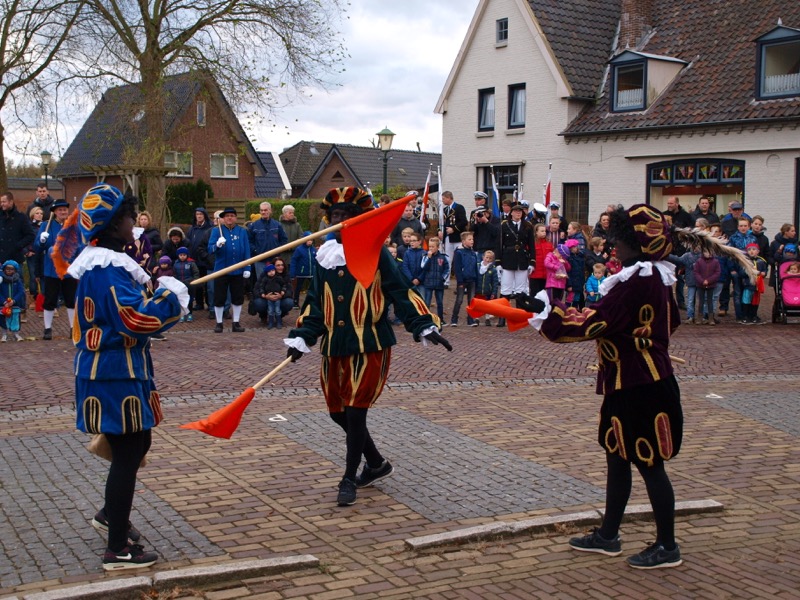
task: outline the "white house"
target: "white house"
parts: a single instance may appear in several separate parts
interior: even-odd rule
[[[783,0],[669,0],[481,0],[436,107],[443,116],[443,180],[456,197],[470,204],[473,190],[490,190],[489,172],[492,165],[502,196],[518,187],[530,203],[540,201],[549,166],[552,162],[552,198],[560,201],[566,218],[592,224],[608,204],[647,202],[664,209],[667,197],[677,196],[690,212],[701,196],[710,196],[717,212],[725,214],[729,200],[744,201],[746,213],[763,215],[772,234],[784,223],[800,219],[800,3]]]

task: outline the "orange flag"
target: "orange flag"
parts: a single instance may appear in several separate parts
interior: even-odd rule
[[[529,325],[528,320],[534,316],[533,313],[520,309],[511,307],[509,300],[504,298],[493,300],[489,300],[474,298],[467,308],[467,311],[470,316],[477,319],[487,314],[506,319],[509,330],[514,331],[527,327]]]
[[[347,268],[356,280],[367,289],[374,279],[382,246],[399,221],[408,202],[414,199],[416,195],[410,195],[394,201],[378,209],[367,211],[342,223],[341,238],[347,263]]]
[[[254,397],[256,390],[251,387],[245,390],[242,394],[231,403],[216,411],[204,419],[182,425],[181,428],[186,429],[194,429],[215,437],[229,439],[239,426],[243,413]]]

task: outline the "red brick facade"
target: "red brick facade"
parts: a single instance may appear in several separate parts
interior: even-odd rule
[[[323,171],[307,194],[307,198],[324,198],[331,188],[336,188],[359,185],[359,184],[349,170],[342,162],[338,156],[334,155],[325,167]]]

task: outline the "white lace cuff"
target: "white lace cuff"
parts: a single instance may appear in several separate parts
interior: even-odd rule
[[[528,320],[529,324],[538,331],[541,329],[542,324],[547,318],[551,310],[549,298],[545,290],[541,290],[535,297],[535,298],[544,302],[545,308]]]
[[[189,312],[189,307],[190,297],[187,286],[172,276],[163,276],[158,279],[158,285],[157,289],[166,289],[175,294],[177,297],[181,307],[182,315],[186,316]]]
[[[426,336],[433,332],[438,331],[438,328],[434,325],[432,325],[427,328],[420,333],[420,338],[422,342],[423,346],[428,346],[428,343],[426,339],[425,340]]]
[[[294,348],[304,353],[308,353],[312,351],[307,345],[304,340],[300,337],[293,338],[284,338],[283,340],[284,344],[288,347]]]

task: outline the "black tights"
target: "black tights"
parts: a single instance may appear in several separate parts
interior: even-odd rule
[[[672,486],[664,467],[664,462],[658,461],[651,467],[636,465],[644,481],[653,511],[657,530],[657,542],[662,543],[667,550],[673,549],[675,544],[674,535],[674,494]],[[603,539],[613,539],[617,535],[631,491],[632,480],[630,463],[615,454],[606,453],[608,469],[607,476],[606,507],[602,525],[598,532]]]
[[[128,545],[128,528],[138,470],[143,457],[147,454],[151,444],[151,430],[121,435],[106,434],[112,450],[112,459],[107,479],[105,491],[105,512],[109,527],[108,538],[108,548],[114,552],[118,552]]]
[[[329,413],[332,420],[340,426],[346,433],[346,467],[344,477],[354,481],[363,454],[369,467],[375,468],[381,465],[383,461],[383,457],[377,449],[368,431],[366,422],[368,409],[364,408],[346,407],[343,413]]]

